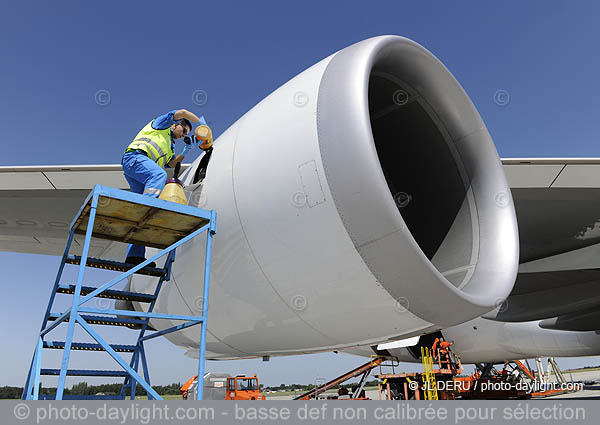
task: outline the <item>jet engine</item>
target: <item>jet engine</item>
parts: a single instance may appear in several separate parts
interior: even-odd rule
[[[199,157],[183,177],[191,205],[218,211],[218,228],[213,253],[207,348],[210,358],[229,358],[310,352],[375,343],[422,334],[470,320],[499,306],[513,288],[518,266],[518,231],[511,195],[495,146],[478,112],[459,83],[435,56],[414,41],[398,36],[380,36],[362,41],[335,53],[290,80],[251,109],[217,139],[203,182],[198,180]],[[198,239],[178,251],[172,283],[165,288],[156,309],[173,313],[199,312],[196,301],[201,297],[204,244]],[[193,349],[200,335],[193,327],[169,337],[174,343]],[[151,283],[135,278],[132,287],[141,290]],[[175,324],[155,321],[158,330]]]

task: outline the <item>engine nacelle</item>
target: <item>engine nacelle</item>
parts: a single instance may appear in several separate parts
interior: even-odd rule
[[[368,356],[375,353],[395,356],[399,362],[421,363],[421,347],[431,348],[435,338],[443,337],[446,341],[453,342],[452,349],[454,353],[460,356],[463,364],[484,363],[502,364],[506,361],[526,359],[540,357],[568,357],[591,356],[597,355],[600,350],[600,336],[594,331],[569,331],[545,329],[540,326],[541,321],[515,322],[502,322],[481,318],[477,318],[462,324],[445,329],[440,332],[421,336],[416,344],[401,348],[385,349],[380,345],[381,350],[377,351],[375,347],[370,350],[353,350],[353,354]]]
[[[497,307],[512,290],[518,266],[518,230],[511,195],[496,149],[481,118],[461,86],[439,60],[417,43],[398,36],[382,36],[359,42],[324,59],[273,92],[217,138],[203,187],[190,186],[190,204],[218,211],[218,229],[213,254],[209,316],[209,356],[225,358],[318,351],[367,344],[424,333],[472,319]],[[198,313],[196,300],[201,296],[204,244],[199,240],[178,251],[173,284],[166,286],[156,308],[171,313]],[[192,348],[200,333],[192,328],[169,337],[174,343]],[[184,176],[184,183],[192,186],[198,159]],[[144,282],[136,279],[132,287],[143,290]],[[155,322],[154,326],[161,329],[173,324]]]

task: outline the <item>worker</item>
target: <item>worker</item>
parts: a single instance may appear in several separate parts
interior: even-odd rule
[[[443,341],[441,342],[440,343],[440,349],[444,350],[448,350],[449,347],[453,345],[453,342]]]
[[[154,119],[141,129],[133,141],[127,148],[122,159],[123,172],[132,192],[158,198],[166,183],[167,175],[164,169],[165,166],[172,167],[181,162],[189,150],[198,146],[200,142],[194,136],[190,140],[190,144],[186,144],[181,153],[175,157],[174,151],[175,147],[175,140],[183,138],[192,130],[192,122],[197,123],[202,120],[194,114],[184,109],[171,111]],[[145,246],[129,244],[127,252],[126,263],[139,264],[145,260]]]
[[[437,346],[440,341],[440,338],[436,338],[432,346],[431,353],[432,356],[435,356],[435,351],[436,353]]]

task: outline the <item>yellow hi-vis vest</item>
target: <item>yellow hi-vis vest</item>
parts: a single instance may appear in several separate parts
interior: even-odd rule
[[[173,158],[174,152],[171,147],[171,129],[157,130],[152,127],[152,120],[140,131],[133,141],[125,151],[141,150],[147,153],[148,157],[158,164],[162,168]]]

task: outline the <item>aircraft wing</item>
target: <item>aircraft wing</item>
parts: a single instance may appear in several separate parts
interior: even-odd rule
[[[65,246],[69,225],[94,185],[98,184],[125,189],[130,188],[123,175],[121,165],[77,165],[73,166],[34,166],[0,167],[0,251],[54,255],[62,255]],[[123,259],[125,252],[125,244],[102,240],[93,240],[90,249],[90,256],[111,259]],[[76,235],[73,246],[82,246],[83,236]]]
[[[504,304],[486,317],[504,321],[525,321],[545,319],[544,327],[578,330],[582,327],[600,329],[600,317],[594,316],[600,305],[600,158],[584,159],[502,159],[511,188],[519,226],[520,240],[520,269],[514,289]],[[69,224],[94,184],[123,188],[128,188],[120,165],[0,167],[0,251],[58,255],[62,254]],[[124,244],[107,241],[93,241],[90,256],[119,259],[124,256]],[[77,244],[82,237],[76,237]]]
[[[520,266],[516,283],[509,297],[500,308],[484,317],[511,322],[547,319],[540,325],[550,329],[577,330],[600,330],[600,316],[594,314],[600,306],[600,158],[585,159],[504,159],[503,163],[513,196],[519,228],[520,248]]]

